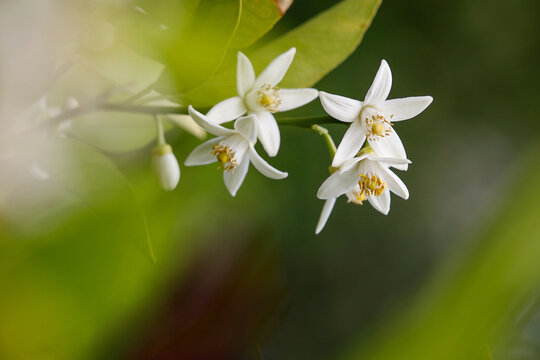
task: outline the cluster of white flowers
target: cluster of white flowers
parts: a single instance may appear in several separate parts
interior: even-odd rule
[[[317,197],[326,201],[316,229],[317,234],[323,229],[339,196],[345,194],[349,202],[361,204],[366,200],[377,210],[386,215],[390,209],[390,191],[404,199],[410,196],[405,185],[390,169],[407,170],[409,161],[401,141],[393,127],[395,122],[410,119],[425,110],[432,101],[432,97],[426,96],[387,100],[392,85],[392,76],[388,64],[383,60],[374,80],[363,102],[309,88],[301,89],[282,89],[277,86],[285,75],[295,55],[295,48],[291,48],[271,62],[257,78],[252,65],[244,54],[238,52],[237,73],[237,86],[238,96],[227,99],[217,104],[205,115],[189,106],[189,114],[195,122],[208,132],[216,136],[195,148],[185,161],[186,166],[201,165],[217,162],[224,172],[224,182],[231,195],[235,196],[245,177],[250,163],[265,176],[274,179],[284,179],[288,174],[272,167],[254,149],[258,139],[269,156],[274,157],[279,152],[280,136],[278,124],[273,114],[303,106],[318,97],[327,113],[337,120],[351,124],[338,147],[332,161],[331,174],[318,190]],[[170,167],[170,174],[174,181],[161,181],[168,190],[175,187],[179,177],[178,164]],[[221,124],[234,120],[234,129],[225,128]]]

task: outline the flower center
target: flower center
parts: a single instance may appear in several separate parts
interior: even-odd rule
[[[238,164],[234,157],[235,152],[227,146],[218,145],[213,145],[211,154],[215,156],[218,161],[221,165],[219,165],[218,169],[222,168],[227,171],[233,171]]]
[[[267,110],[271,112],[276,112],[278,108],[281,103],[281,100],[279,96],[279,87],[275,86],[273,87],[269,84],[263,84],[256,93],[257,99],[257,103]]]
[[[377,176],[375,175],[368,176],[364,175],[360,175],[360,180],[358,183],[360,190],[358,195],[355,194],[356,198],[362,197],[364,200],[366,195],[375,196],[380,196],[388,185]]]
[[[364,118],[366,130],[368,131],[366,135],[369,140],[376,140],[383,137],[388,136],[392,132],[392,128],[393,124],[381,115],[377,114],[370,117],[369,116]]]

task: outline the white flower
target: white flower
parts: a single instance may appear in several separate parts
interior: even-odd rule
[[[390,69],[386,61],[382,61],[373,83],[367,93],[364,102],[336,95],[320,92],[321,103],[328,114],[340,121],[353,123],[345,134],[338,148],[331,166],[337,167],[346,160],[355,156],[365,141],[366,137],[372,149],[380,156],[402,159],[406,159],[406,154],[402,142],[393,128],[393,122],[405,120],[415,117],[429,106],[433,99],[431,96],[411,97],[387,100],[392,84],[392,77]],[[401,170],[407,170],[407,164],[402,165],[395,165],[394,167]]]
[[[269,156],[275,156],[279,150],[280,142],[280,134],[277,122],[272,114],[289,110],[305,105],[315,99],[318,95],[318,91],[312,88],[296,89],[282,89],[276,86],[284,77],[294,57],[296,49],[292,48],[274,59],[256,79],[253,67],[249,59],[242,53],[238,51],[237,70],[237,86],[238,96],[227,99],[215,105],[207,114],[208,118],[218,124],[234,120],[247,113],[254,114],[257,126],[258,137]]]
[[[228,129],[216,124],[210,120],[204,115],[198,112],[189,106],[188,110],[192,118],[203,128],[208,132],[217,136],[217,137],[203,143],[193,150],[184,163],[188,166],[209,164],[217,161],[224,172],[224,182],[231,195],[235,196],[247,173],[251,161],[257,170],[267,177],[274,179],[282,179],[288,176],[287,172],[282,172],[269,165],[256,151],[254,147],[257,139],[257,129],[255,116],[251,115],[240,118],[234,124],[234,130]]]
[[[180,168],[177,160],[173,153],[170,145],[166,144],[161,144],[154,148],[152,154],[152,165],[162,187],[166,191],[170,191],[176,188],[180,178]]]
[[[377,157],[373,152],[369,153],[364,153],[343,163],[341,167],[328,177],[318,190],[317,197],[326,200],[316,230],[317,235],[323,229],[330,215],[336,200],[340,196],[345,194],[350,202],[361,205],[366,200],[377,210],[387,216],[390,209],[390,191],[404,199],[407,199],[409,195],[408,190],[405,185],[394,173],[389,170],[388,166],[401,166],[411,163],[407,159],[387,158]]]

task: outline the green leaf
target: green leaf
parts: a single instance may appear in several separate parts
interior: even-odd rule
[[[165,32],[166,37],[162,41],[161,56],[167,68],[162,77],[158,89],[161,93],[170,93],[172,89],[182,92],[205,81],[215,73],[221,64],[238,26],[242,9],[241,0],[224,0],[220,1],[210,0],[200,0],[190,19],[185,19],[185,23],[178,29]]]
[[[284,80],[280,85],[284,87],[307,87],[311,86],[344,61],[359,45],[373,18],[382,0],[344,0],[305,23],[247,55],[252,61],[258,73],[275,57],[292,47],[297,47],[297,54]],[[184,94],[184,101],[196,105],[210,105],[236,94],[235,67],[232,66],[224,70],[202,85]]]
[[[66,133],[88,144],[110,153],[120,153],[133,151],[148,145],[156,139],[156,129],[155,122],[152,116],[145,114],[113,112],[105,112],[101,111],[88,113],[77,117],[70,120]]]
[[[238,27],[235,35],[231,42],[231,49],[238,49],[244,48],[252,44],[268,32],[283,15],[292,1],[281,7],[273,0],[242,0],[242,13]]]
[[[138,235],[131,239],[133,245],[140,249],[153,262],[154,256],[151,244],[145,212],[132,186],[125,176],[111,159],[90,146],[74,140],[53,138],[51,146],[55,148],[53,152],[58,156],[38,159],[38,163],[49,175],[49,182],[56,187],[61,189],[75,200],[81,209],[90,209],[99,213],[107,211],[112,207],[130,219],[134,227],[139,230]]]

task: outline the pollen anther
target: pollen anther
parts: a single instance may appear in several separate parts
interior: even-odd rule
[[[214,155],[220,164],[217,169],[223,168],[224,171],[233,171],[238,165],[238,164],[234,157],[235,152],[227,146],[218,145],[213,145],[211,154]]]
[[[271,86],[270,84],[263,84],[260,88],[256,93],[257,97],[257,103],[263,107],[267,110],[271,112],[276,112],[281,104],[281,100],[279,96],[279,87],[275,86]]]

